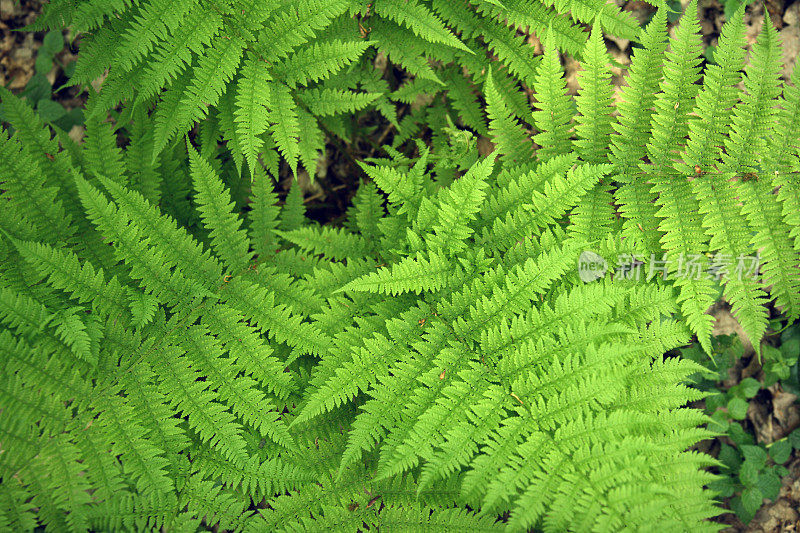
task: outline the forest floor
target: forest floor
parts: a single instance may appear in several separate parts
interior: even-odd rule
[[[300,177],[306,188],[306,202],[310,215],[322,221],[335,221],[341,217],[362,176],[362,170],[353,162],[376,155],[373,144],[330,145],[325,155],[326,162],[312,181],[307,175]],[[22,93],[35,73],[35,61],[46,32],[15,31],[33,22],[43,2],[39,0],[0,0],[0,84],[17,93]],[[717,519],[728,526],[724,531],[739,532],[769,532],[800,531],[800,452],[796,450],[786,466],[789,472],[783,479],[779,497],[773,502],[766,502],[753,520],[745,527],[732,512]],[[784,437],[800,425],[800,404],[794,394],[784,391],[779,382],[761,391],[752,401],[743,424],[759,443],[768,444]],[[765,10],[779,32],[784,49],[785,79],[791,75],[791,68],[800,54],[800,0],[767,0],[748,7],[745,21],[748,43],[753,44],[763,22]],[[725,16],[725,4],[738,0],[700,0],[701,28],[706,46],[715,47]],[[730,373],[730,379],[719,384],[720,390],[726,390],[748,377],[759,379],[764,373],[755,357],[743,357]],[[52,88],[60,87],[67,80],[63,69],[76,59],[77,48],[68,45],[55,56],[52,68],[45,74]],[[715,335],[742,334],[741,329],[723,303],[713,310],[717,320]],[[55,93],[53,99],[67,109],[80,108],[85,102],[86,92],[81,93],[78,87],[70,87]],[[631,43],[623,39],[608,39],[608,52],[621,66],[630,64]],[[639,0],[615,0],[644,23],[652,14],[655,8]],[[566,56],[563,60],[570,90],[577,91],[577,63]],[[391,139],[386,121],[377,124],[375,139],[378,145]],[[713,454],[720,447],[716,439],[705,443],[701,447]],[[69,135],[77,140],[82,136],[82,126],[75,125]],[[622,84],[622,69],[616,68],[614,73],[617,86]],[[541,49],[541,45],[534,35],[527,39],[531,46]],[[389,80],[394,87],[403,83],[402,79]],[[288,185],[290,178],[287,174],[281,185]],[[679,0],[684,7],[689,0]]]

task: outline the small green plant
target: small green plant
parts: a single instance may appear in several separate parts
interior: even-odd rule
[[[718,491],[721,498],[730,498],[730,506],[742,522],[749,523],[766,500],[775,500],[778,496],[781,485],[781,478],[789,473],[783,465],[787,463],[793,450],[800,450],[800,428],[785,438],[767,445],[753,443],[751,436],[743,431],[729,432],[728,436],[733,440],[734,447],[722,442],[718,457],[721,464],[720,471],[721,477],[711,483],[708,488]]]
[[[724,13],[726,20],[729,20],[734,17],[737,11],[744,6],[752,4],[754,0],[720,0],[723,7]]]
[[[800,354],[800,328],[795,327],[785,331],[781,337],[780,347],[766,346],[763,351],[763,369],[765,373],[764,385],[768,387],[779,381],[786,391],[795,393],[798,389],[797,376],[797,365]]]
[[[792,391],[791,380],[797,376],[798,341],[800,330],[796,325],[786,329],[781,335],[779,348],[766,345],[762,352],[763,382],[749,376],[726,390],[720,390],[717,384],[730,378],[729,371],[744,354],[744,349],[737,336],[720,336],[713,339],[713,351],[711,360],[697,345],[681,350],[681,355],[705,366],[706,371],[691,376],[695,387],[710,393],[705,399],[706,413],[710,416],[709,429],[724,437],[718,455],[721,477],[711,483],[708,487],[718,492],[721,499],[728,499],[731,508],[743,523],[749,523],[765,500],[775,500],[781,487],[780,478],[788,473],[784,465],[790,458],[793,449],[800,449],[800,429],[795,430],[788,436],[767,445],[755,443],[754,436],[744,429],[741,423],[746,417],[752,399],[763,389],[779,382],[784,390]],[[733,445],[727,444],[726,439]]]
[[[788,452],[779,464],[774,457],[768,455],[765,447],[749,444],[741,444],[736,448],[723,444],[720,452],[719,459],[723,464],[722,473],[727,475],[713,484],[712,488],[719,490],[721,497],[731,497],[731,507],[740,519],[746,523],[750,521],[766,499],[774,500],[778,495],[780,487],[780,477],[786,473],[786,469],[780,465],[788,459]],[[768,458],[772,459],[775,464],[768,465]]]
[[[64,65],[59,62],[56,56],[64,47],[64,38],[61,30],[51,30],[45,34],[42,45],[38,49],[35,64],[35,72],[27,84],[22,94],[36,110],[41,120],[52,124],[68,133],[74,125],[83,124],[83,111],[79,108],[65,109],[63,105],[53,100],[53,96],[56,89],[50,84],[47,75],[55,64],[60,67],[68,78],[75,70],[75,61]],[[0,109],[0,121],[4,120]]]

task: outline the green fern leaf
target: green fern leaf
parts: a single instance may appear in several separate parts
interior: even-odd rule
[[[287,161],[293,173],[296,174],[297,163],[300,154],[298,137],[300,133],[300,128],[297,107],[288,87],[284,84],[276,83],[271,86],[271,102],[269,112],[269,130],[274,141],[281,153]]]
[[[375,5],[376,14],[388,18],[408,27],[418,36],[434,43],[441,43],[463,51],[473,53],[466,46],[447,29],[437,16],[416,0],[388,0]]]
[[[255,172],[256,161],[261,151],[262,141],[259,137],[266,131],[269,125],[269,115],[267,107],[270,101],[270,90],[272,77],[266,63],[248,58],[241,70],[238,83],[234,114],[236,127],[237,141],[251,172]]]
[[[211,231],[210,235],[212,248],[220,257],[224,265],[233,273],[238,273],[247,268],[253,255],[249,252],[250,243],[246,233],[240,229],[241,221],[232,209],[234,205],[228,192],[219,178],[205,159],[200,156],[193,147],[187,146],[189,154],[190,171],[202,220]]]

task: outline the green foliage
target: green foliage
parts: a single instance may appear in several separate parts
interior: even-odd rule
[[[708,307],[722,293],[755,346],[768,329],[765,305],[772,300],[792,323],[800,316],[798,185],[792,173],[800,168],[800,92],[777,79],[780,51],[774,30],[766,23],[745,70],[741,20],[725,27],[714,65],[703,70],[695,3],[668,40],[663,8],[644,30],[617,107],[600,29],[635,38],[638,30],[616,7],[604,2],[473,1],[467,4],[435,0],[257,2],[250,0],[98,0],[75,5],[53,0],[37,25],[88,31],[72,81],[85,84],[110,69],[102,89],[88,102],[85,140],[79,145],[52,133],[27,103],[2,89],[4,128],[0,136],[0,351],[0,523],[12,529],[115,530],[216,528],[237,531],[481,530],[714,531],[715,501],[723,463],[690,447],[727,430],[747,466],[732,488],[745,512],[772,493],[786,444],[766,450],[750,441],[739,423],[758,385],[750,381],[706,401],[710,416],[688,406],[711,390],[689,385],[708,372],[699,358],[663,356],[697,337],[704,351],[715,353]],[[340,228],[309,220],[298,181],[283,196],[274,185],[283,161],[294,174],[300,164],[312,174],[327,139],[356,132],[358,111],[373,109],[397,130],[386,155],[359,162],[366,175]],[[760,278],[686,277],[672,264],[664,276],[634,276],[630,259],[680,254],[720,273],[724,256],[759,253],[764,261]],[[583,58],[578,96],[567,95],[556,48]],[[391,87],[374,68],[378,52],[411,75],[401,87]],[[545,58],[535,58],[510,26],[527,25],[545,36]],[[779,380],[792,378],[792,355],[765,349],[761,357]],[[580,261],[592,250],[611,270],[590,284],[581,277]],[[596,25],[588,37],[559,12]],[[395,103],[415,104],[423,94],[434,97],[399,117]],[[496,153],[481,155],[475,137],[489,136]]]
[[[695,387],[711,393],[705,400],[706,413],[712,418],[709,428],[721,435],[718,457],[720,477],[709,484],[709,488],[719,493],[717,497],[729,500],[731,510],[746,524],[751,521],[766,499],[776,500],[781,486],[780,478],[789,472],[784,466],[790,459],[793,450],[800,450],[800,428],[783,438],[768,444],[756,444],[752,434],[743,427],[752,400],[764,389],[780,381],[781,389],[793,391],[792,379],[797,377],[797,342],[800,338],[800,327],[795,325],[782,332],[780,349],[766,344],[763,351],[763,377],[759,380],[749,376],[726,390],[721,383],[730,379],[729,370],[744,356],[744,349],[736,336],[714,337],[714,352],[711,360],[696,347],[683,349],[680,356],[704,364],[705,370],[691,377]]]
[[[220,148],[176,142],[169,148],[175,165],[152,168],[161,184],[181,179],[191,201],[183,210],[156,205],[136,190],[135,172],[123,164],[131,145],[115,152],[113,128],[95,124],[74,159],[54,146],[49,159],[25,135],[47,144],[48,129],[15,121],[0,145],[14,164],[66,165],[72,183],[38,169],[28,187],[11,187],[16,174],[4,170],[4,199],[20,223],[3,223],[0,304],[2,362],[0,488],[4,521],[16,530],[35,523],[59,530],[217,527],[235,531],[383,529],[480,530],[581,529],[588,520],[605,530],[654,522],[691,530],[716,529],[704,519],[717,513],[704,486],[714,477],[700,469],[713,461],[685,448],[711,433],[699,428],[705,417],[683,405],[702,396],[680,383],[702,367],[661,354],[689,340],[669,285],[640,286],[610,280],[584,285],[573,271],[584,240],[564,231],[557,221],[612,168],[558,155],[521,178],[490,156],[478,160],[447,185],[438,184],[425,161],[454,161],[433,152],[408,167],[402,155],[365,165],[375,182],[362,185],[344,228],[319,227],[305,218],[300,188],[294,187],[279,210],[269,177],[261,172],[250,185],[250,210],[244,219],[228,188],[241,177],[219,165]],[[36,119],[22,101],[6,94],[3,101],[22,119]],[[51,219],[68,220],[60,234],[53,234]],[[104,171],[93,152],[107,151]]]
[[[794,211],[783,202],[797,195],[795,176],[800,148],[798,134],[797,93],[793,85],[778,82],[780,50],[772,24],[766,19],[749,62],[745,67],[742,10],[724,27],[716,54],[717,64],[702,69],[695,2],[691,4],[668,43],[663,29],[664,15],[659,13],[641,33],[642,48],[633,56],[628,85],[622,92],[618,115],[611,114],[609,84],[603,81],[606,60],[594,34],[587,44],[576,103],[578,112],[572,146],[565,144],[562,152],[576,151],[584,161],[600,164],[612,163],[611,178],[591,188],[570,216],[570,229],[613,266],[640,264],[637,274],[618,269],[617,275],[668,278],[679,291],[680,310],[706,352],[711,352],[712,317],[707,312],[720,290],[758,352],[767,324],[766,302],[773,301],[792,321],[800,315],[800,260]],[[500,151],[512,152],[509,136],[520,131],[499,116],[494,121]],[[563,128],[556,123],[551,126],[540,120],[543,127]],[[800,69],[795,69],[794,81],[800,80]],[[736,88],[743,80],[745,91]]]
[[[725,17],[730,20],[735,14],[742,6],[746,6],[752,3],[752,0],[725,0],[721,3],[724,10]]]
[[[62,130],[69,132],[73,126],[83,123],[83,111],[79,108],[68,110],[51,98],[59,89],[53,87],[48,79],[47,75],[55,64],[63,68],[65,75],[69,77],[76,67],[74,62],[62,65],[56,56],[64,47],[64,37],[60,29],[48,31],[45,35],[42,44],[38,49],[35,64],[35,71],[22,93],[36,110],[41,119],[57,126]],[[2,109],[0,107],[0,121],[4,121]]]
[[[261,153],[277,150],[295,171],[299,161],[313,176],[317,152],[325,148],[320,130],[346,134],[324,117],[332,115],[351,130],[356,124],[347,114],[368,106],[380,110],[392,124],[398,125],[389,85],[377,75],[373,65],[378,53],[416,78],[432,81],[436,92],[443,91],[450,107],[474,128],[486,129],[484,114],[474,106],[474,90],[483,84],[490,53],[514,76],[508,82],[531,85],[538,59],[516,34],[517,27],[550,34],[554,47],[578,55],[587,39],[579,23],[595,23],[598,28],[630,40],[636,37],[637,23],[630,14],[603,2],[520,0],[502,3],[479,0],[461,4],[436,0],[382,0],[376,3],[357,0],[303,0],[298,2],[239,0],[147,0],[143,2],[97,0],[74,7],[72,0],[57,0],[47,3],[33,29],[69,27],[82,38],[82,50],[70,84],[87,85],[109,69],[101,91],[93,97],[92,114],[102,117],[123,101],[129,110],[155,108],[157,126],[151,152],[153,159],[199,120],[216,117],[219,129],[214,133],[227,139],[241,172],[243,161],[252,172]]]

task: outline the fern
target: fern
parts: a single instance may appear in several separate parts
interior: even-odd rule
[[[610,89],[600,73],[604,63],[595,33],[590,39],[584,56],[588,65],[576,103],[580,113],[573,146],[584,162],[614,165],[611,175],[620,185],[597,184],[577,205],[567,230],[571,237],[603,254],[613,266],[626,254],[644,262],[643,271],[652,275],[662,271],[680,291],[681,312],[703,346],[710,350],[711,316],[705,313],[716,297],[714,285],[717,280],[750,339],[761,339],[767,327],[765,303],[772,298],[792,316],[797,285],[796,231],[785,215],[791,211],[793,181],[786,172],[768,174],[769,162],[781,160],[784,169],[792,167],[795,156],[769,140],[780,123],[785,129],[790,111],[775,115],[780,91],[777,79],[777,45],[766,23],[745,78],[746,93],[735,88],[744,65],[741,14],[726,26],[719,44],[719,64],[700,69],[694,3],[690,5],[665,55],[664,14],[657,15],[642,35],[643,49],[634,56],[629,86],[624,89],[618,117],[609,108]],[[507,112],[499,114],[492,87],[486,88],[493,136],[502,157],[514,161],[528,137]],[[539,151],[552,159],[569,150],[564,143],[572,140],[567,119],[555,122],[557,109],[569,109],[566,103],[533,117],[544,131],[533,137],[550,142]],[[761,258],[763,279],[744,276],[742,266],[760,251],[769,250],[768,256]],[[558,84],[557,67],[546,53],[541,75]],[[612,219],[614,203],[620,206],[622,231]],[[502,224],[509,229],[530,222],[507,218]],[[770,193],[767,184],[773,179],[781,186],[777,197]],[[562,97],[557,93],[540,99],[553,106]],[[697,276],[689,275],[688,267],[697,268]],[[756,143],[745,143],[740,139],[756,138]],[[698,92],[696,106],[690,96]],[[553,202],[552,191],[545,202]],[[702,84],[695,83],[703,72]],[[705,254],[713,254],[713,263]]]
[[[643,47],[634,51],[626,84],[623,88],[619,107],[619,120],[612,123],[616,134],[612,136],[610,158],[622,183],[616,191],[616,197],[623,220],[622,232],[625,238],[635,243],[640,253],[645,254],[650,250],[658,250],[661,234],[657,228],[655,196],[646,180],[646,176],[640,166],[641,159],[646,155],[646,141],[661,75],[658,67],[667,48],[666,31],[666,10],[662,9],[657,12],[640,37]]]
[[[372,97],[352,96],[339,103],[329,99],[343,97],[329,83],[343,67],[350,70],[351,76],[366,77],[374,75],[372,59],[376,50],[387,54],[391,61],[418,77],[435,81],[443,89],[445,76],[462,92],[452,94],[452,102],[466,124],[480,129],[474,106],[467,104],[464,85],[482,85],[489,53],[497,57],[516,79],[530,86],[535,78],[537,59],[514,30],[527,27],[538,33],[550,30],[553,43],[561,50],[579,55],[587,38],[577,22],[598,22],[602,28],[630,40],[637,35],[631,17],[614,7],[570,0],[556,4],[524,0],[505,4],[479,1],[457,5],[436,0],[386,0],[373,4],[350,0],[297,2],[240,0],[225,2],[199,0],[127,2],[112,0],[97,0],[75,8],[71,0],[49,2],[33,28],[59,28],[67,24],[83,37],[81,54],[70,84],[87,85],[109,69],[101,91],[93,97],[92,116],[104,118],[107,111],[121,104],[143,110],[155,104],[156,127],[151,156],[155,159],[174,138],[183,136],[193,125],[218,111],[228,123],[228,147],[235,158],[244,159],[251,173],[265,148],[259,138],[268,122],[275,124],[296,114],[294,103],[308,98],[315,119],[330,113],[344,119],[348,113],[372,104],[390,117],[390,91],[387,85]],[[290,127],[288,131],[272,131],[277,149],[295,171],[300,152],[320,149],[320,143],[304,140],[305,132]],[[313,158],[307,154],[302,162],[309,167]],[[281,80],[270,91],[271,80]],[[467,71],[451,68],[464,65]]]
[[[259,138],[269,128],[269,116],[268,105],[270,101],[270,82],[272,78],[265,63],[254,59],[249,59],[241,70],[237,88],[234,116],[236,138],[242,154],[251,169],[256,169],[256,160],[259,155],[262,142]]]
[[[233,203],[229,201],[223,184],[208,163],[201,158],[192,147],[188,147],[190,164],[190,171],[196,192],[199,211],[204,224],[209,227],[214,228],[210,234],[213,249],[221,258],[226,267],[233,272],[238,272],[248,267],[252,256],[249,252],[250,244],[246,234],[240,230],[240,222],[236,214],[231,210]]]
[[[617,7],[593,1],[475,0],[465,4],[432,0],[366,2],[147,1],[91,0],[73,10],[67,1],[50,2],[39,25],[73,24],[88,35],[72,82],[85,84],[111,66],[101,92],[89,98],[86,137],[79,145],[53,133],[22,100],[2,89],[0,284],[0,525],[12,530],[390,530],[717,530],[711,457],[690,447],[713,436],[702,413],[688,406],[704,394],[685,385],[700,365],[664,354],[696,338],[708,349],[713,318],[705,312],[721,292],[756,348],[768,327],[766,304],[774,301],[790,321],[798,318],[798,90],[778,81],[780,45],[767,19],[748,61],[743,47],[742,9],[723,31],[714,65],[701,66],[695,2],[668,41],[665,8],[640,32]],[[284,197],[275,183],[286,167],[313,174],[330,135],[353,136],[360,112],[380,112],[397,132],[390,146],[359,165],[366,175],[342,223],[321,225],[306,216],[306,199],[297,180]],[[699,254],[699,265],[721,273],[727,258],[761,255],[760,276],[687,278],[675,264],[656,270],[662,254]],[[619,103],[615,105],[601,29],[640,39]],[[567,94],[557,50],[579,54],[583,62],[578,96]],[[396,87],[373,69],[378,50],[412,76]],[[544,34],[545,56],[536,59],[513,30],[524,24]],[[580,267],[587,251],[604,259],[609,270],[588,283]],[[641,260],[648,272],[638,278],[625,268],[627,259]],[[596,26],[587,36],[560,12]],[[492,140],[492,154],[477,149],[477,135]]]

